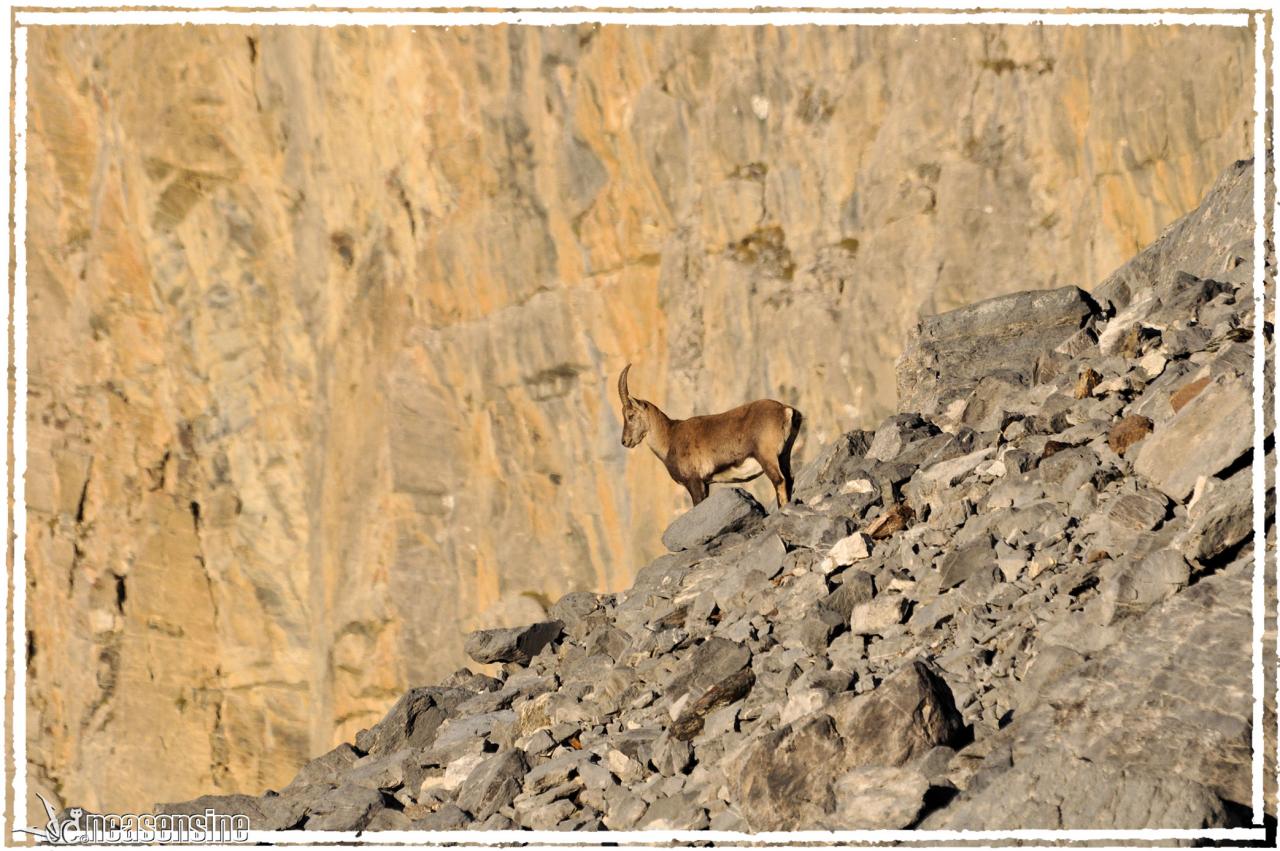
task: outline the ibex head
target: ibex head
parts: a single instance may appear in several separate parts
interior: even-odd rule
[[[646,438],[650,425],[649,418],[645,409],[646,402],[632,398],[628,391],[627,377],[631,365],[629,363],[621,372],[618,386],[619,394],[622,404],[624,426],[621,442],[626,448],[635,448]]]

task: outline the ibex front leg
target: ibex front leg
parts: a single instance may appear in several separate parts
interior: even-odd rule
[[[693,505],[697,505],[706,498],[708,489],[706,483],[699,479],[690,479],[683,483],[691,497]]]

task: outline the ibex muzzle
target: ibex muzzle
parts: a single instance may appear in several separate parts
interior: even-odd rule
[[[714,482],[737,483],[749,481],[763,474],[773,483],[779,507],[790,500],[792,483],[790,454],[802,422],[799,410],[770,399],[760,399],[719,414],[698,416],[683,420],[671,420],[654,403],[631,397],[628,388],[629,363],[620,374],[618,389],[622,403],[624,426],[621,441],[626,448],[634,448],[644,441],[664,464],[673,480],[687,489],[695,505],[706,498],[710,484]]]

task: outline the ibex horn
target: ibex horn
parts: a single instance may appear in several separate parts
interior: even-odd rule
[[[619,395],[624,407],[630,405],[630,398],[627,381],[628,374],[631,364],[627,364],[621,372],[618,385]]]

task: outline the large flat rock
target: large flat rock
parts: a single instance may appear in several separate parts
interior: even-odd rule
[[[1158,425],[1154,432],[1140,443],[1134,462],[1135,471],[1151,480],[1158,488],[1173,499],[1185,502],[1200,476],[1212,476],[1228,467],[1249,449],[1253,442],[1253,409],[1250,385],[1243,377],[1224,376],[1205,388],[1169,420]]]
[[[742,529],[750,520],[765,516],[765,510],[755,498],[740,488],[714,489],[707,498],[682,515],[667,528],[662,538],[663,544],[672,552],[692,549],[708,542],[728,532]]]
[[[1080,329],[1086,320],[1098,312],[1096,302],[1077,286],[1058,289],[998,296],[949,312],[923,318],[910,336],[897,365],[897,383],[900,409],[930,414],[939,411],[947,402],[962,397],[985,376],[1000,370],[1029,381],[1040,353],[1058,345]]]

